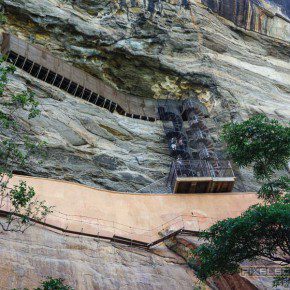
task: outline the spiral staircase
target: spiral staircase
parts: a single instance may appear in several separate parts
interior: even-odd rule
[[[148,191],[152,193],[165,193],[169,191],[176,193],[231,192],[235,182],[233,170],[229,161],[221,160],[217,157],[214,146],[210,140],[209,131],[204,121],[208,111],[201,105],[199,101],[193,98],[182,101],[176,100],[158,100],[157,104],[149,99],[144,100],[135,96],[125,94],[118,91],[83,71],[57,58],[42,48],[28,43],[10,34],[4,33],[1,50],[2,54],[7,56],[9,62],[36,78],[95,105],[106,109],[112,113],[116,112],[121,115],[140,120],[153,122],[160,118],[167,139],[170,155],[174,159],[165,185],[163,180],[141,190],[141,192]]]
[[[163,127],[168,143],[169,150],[171,157],[175,159],[172,163],[167,180],[167,185],[173,193],[195,193],[228,192],[232,191],[235,181],[234,174],[230,162],[225,160],[220,160],[217,156],[214,146],[210,139],[209,130],[205,123],[206,111],[197,100],[191,99],[180,101],[167,99],[158,101],[158,112],[160,120],[163,122]]]

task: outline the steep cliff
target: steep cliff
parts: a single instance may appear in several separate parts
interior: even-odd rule
[[[34,156],[28,168],[20,168],[16,164],[17,172],[35,176],[52,177],[81,183],[98,187],[122,191],[133,191],[156,179],[162,178],[167,171],[170,161],[163,138],[162,128],[159,123],[154,123],[137,120],[109,113],[108,111],[73,97],[60,90],[19,71],[10,80],[8,84],[9,93],[30,89],[34,91],[41,104],[41,116],[28,123],[25,112],[18,112],[17,115],[23,126],[31,136],[47,142],[45,156],[43,163],[39,163],[39,156]]]
[[[1,273],[0,290],[22,289],[27,288],[38,287],[40,282],[48,276],[65,278],[67,283],[77,290],[108,289],[147,289],[193,289],[199,282],[187,266],[184,260],[164,248],[151,252],[108,243],[103,241],[80,237],[68,237],[48,231],[40,227],[29,229],[19,240],[19,234],[13,234],[1,235],[0,243]]]
[[[219,130],[224,123],[233,120],[243,119],[254,112],[262,112],[281,120],[289,119],[289,96],[290,92],[289,61],[290,46],[287,42],[289,23],[281,18],[286,29],[278,30],[279,34],[268,37],[263,31],[253,32],[238,26],[231,13],[228,21],[212,9],[215,1],[204,2],[198,1],[161,1],[159,6],[153,1],[111,1],[3,0],[3,6],[9,21],[2,28],[36,44],[41,45],[57,56],[70,62],[118,89],[140,97],[155,98],[186,98],[194,96],[206,105],[210,114],[209,124],[212,137],[218,149],[222,152],[222,145],[219,139]],[[91,106],[41,82],[37,82],[26,74],[19,71],[18,76],[12,80],[11,89],[25,89],[29,87],[36,91],[45,112],[37,121],[25,124],[31,135],[47,141],[49,157],[41,167],[34,165],[21,171],[27,174],[48,176],[66,179],[110,189],[129,191],[142,187],[164,176],[170,163],[160,122],[150,123],[128,119]],[[247,14],[236,14],[236,19],[250,25],[250,29],[255,30],[256,24],[250,18],[245,20]],[[252,185],[249,170],[243,170],[242,177],[247,179],[247,185]],[[274,27],[280,27],[279,21],[275,17],[271,20]],[[227,6],[220,6],[220,11],[227,11]],[[272,9],[273,5],[268,6],[267,11]],[[245,188],[239,183],[240,190]],[[255,1],[251,5],[260,5]],[[254,18],[260,18],[253,12]],[[236,1],[240,6],[243,1]],[[227,5],[227,1],[219,1]]]
[[[214,277],[207,280],[208,286],[212,289],[236,289],[251,290],[262,289],[264,290],[269,289],[273,289],[273,277],[265,275],[260,275],[258,269],[265,267],[275,267],[275,263],[262,259],[258,259],[255,261],[248,261],[244,262],[241,266],[244,271],[238,274],[230,275],[227,274],[220,277]],[[177,236],[165,242],[166,246],[174,252],[185,259],[188,263],[192,257],[192,252],[196,247],[200,245],[202,241],[195,237],[185,236]],[[249,268],[255,269],[257,271],[252,273],[246,274],[245,270]],[[286,290],[287,287],[280,286],[276,289],[282,290]]]
[[[240,27],[276,38],[282,39],[288,41],[290,37],[290,25],[289,27],[290,20],[288,17],[290,14],[290,6],[285,1],[253,0],[234,0],[236,1],[228,0],[201,0],[201,3],[205,5],[214,12],[231,21]]]
[[[289,3],[285,0],[221,0],[171,1],[122,0],[2,0],[1,4],[7,19],[0,30],[12,33],[33,44],[39,45],[57,56],[95,76],[118,90],[143,98],[159,99],[163,98],[184,99],[193,96],[206,106],[210,115],[207,121],[211,135],[219,153],[223,154],[223,146],[219,136],[222,125],[229,121],[241,120],[256,112],[262,112],[283,122],[290,119],[290,70]],[[15,167],[20,174],[58,178],[119,191],[135,191],[166,175],[171,161],[168,153],[161,122],[147,122],[118,115],[67,94],[60,90],[34,78],[18,69],[15,75],[9,78],[8,93],[30,89],[34,91],[41,105],[42,115],[33,120],[27,122],[25,110],[17,112],[17,116],[32,138],[46,141],[47,158],[40,165],[35,155],[30,165],[24,168]],[[10,234],[0,236],[1,276],[0,289],[36,286],[43,276],[63,276],[77,289],[193,289],[198,282],[184,260],[163,248],[150,253],[83,238],[66,237],[40,228],[32,228],[22,236]],[[250,283],[239,278],[231,278],[219,284],[221,290],[234,285],[236,289],[256,289],[271,289],[270,283]],[[248,168],[236,172],[239,178],[237,186],[238,190],[253,190],[257,187]]]

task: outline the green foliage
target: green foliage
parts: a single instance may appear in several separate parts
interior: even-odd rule
[[[28,92],[23,92],[19,94],[13,95],[11,101],[11,105],[18,109],[19,108],[26,109],[24,108],[29,108],[29,114],[28,119],[31,119],[36,117],[40,114],[40,110],[38,109],[39,103],[40,102],[36,101],[34,97],[35,97],[34,93],[30,91],[26,91]]]
[[[6,87],[8,79],[8,74],[12,74],[16,71],[14,66],[4,64],[5,58],[0,59],[0,60],[0,208],[5,206],[10,208],[10,213],[5,222],[0,222],[0,227],[5,231],[10,231],[23,232],[37,221],[43,220],[48,214],[52,212],[52,207],[47,206],[44,201],[37,201],[33,188],[27,187],[26,182],[21,182],[13,188],[9,188],[9,181],[12,177],[12,173],[15,167],[24,166],[28,164],[31,155],[42,150],[45,143],[32,140],[28,135],[17,117],[18,110],[22,110],[27,112],[27,119],[36,118],[41,113],[38,108],[39,104],[32,91],[27,91],[16,94],[7,95],[6,91]]]
[[[267,183],[262,186],[258,193],[259,198],[263,199],[265,203],[251,207],[240,216],[236,218],[231,218],[217,222],[200,236],[206,241],[194,251],[194,255],[189,264],[196,272],[200,279],[205,280],[212,276],[219,276],[223,274],[233,274],[239,272],[240,264],[246,260],[255,260],[260,256],[285,265],[289,265],[290,261],[290,177],[282,177],[273,181],[269,181],[275,171],[284,168],[290,156],[290,128],[282,126],[276,120],[272,120],[263,115],[257,115],[240,124],[229,124],[224,127],[222,138],[227,144],[227,149],[233,160],[241,167],[252,165],[254,169],[254,174],[257,179],[268,179]],[[289,275],[284,275],[276,278],[274,284],[279,285],[289,283]]]
[[[222,137],[227,144],[227,150],[233,160],[241,167],[253,165],[254,172],[256,179],[269,179],[275,171],[283,168],[290,157],[290,128],[282,126],[277,120],[267,118],[265,115],[257,115],[239,124],[231,123],[224,127]]]
[[[290,193],[290,178],[287,176],[283,176],[276,180],[268,182],[269,183],[264,184],[258,192],[258,197],[265,200],[267,202],[272,203],[277,201],[286,195],[288,196]]]
[[[64,279],[60,278],[55,279],[50,277],[47,278],[49,279],[41,283],[42,287],[34,289],[37,290],[73,290],[73,288],[69,286],[64,284]]]
[[[7,23],[7,18],[3,12],[0,12],[0,25],[2,25],[6,23]]]
[[[246,260],[253,260],[258,257],[264,257],[282,263],[286,265],[290,263],[290,214],[290,205],[284,198],[283,200],[270,205],[256,205],[251,207],[240,216],[236,218],[231,218],[215,223],[208,231],[201,233],[206,242],[197,248],[194,252],[194,257],[189,264],[196,272],[199,278],[204,280],[212,276],[218,276],[222,274],[232,274],[238,272],[240,263]]]
[[[28,187],[24,181],[20,181],[19,185],[14,186],[14,188],[9,191],[10,210],[10,214],[7,219],[4,223],[0,222],[0,225],[4,231],[24,232],[25,230],[33,225],[35,221],[40,221],[44,219],[48,214],[52,213],[52,207],[47,206],[44,201],[38,201],[35,197],[36,193],[32,187]]]
[[[24,110],[28,111],[28,118],[34,118],[40,114],[40,110],[38,108],[39,103],[36,101],[33,93],[29,91],[9,96],[4,96],[8,78],[7,79],[8,74],[13,74],[15,71],[15,67],[8,65],[4,65],[5,57],[0,60],[0,98],[1,102],[0,113],[0,136],[1,134],[0,143],[0,174],[11,174],[12,169],[10,165],[15,164],[24,165],[28,160],[30,155],[38,149],[41,150],[44,145],[44,142],[36,142],[30,139],[22,128],[20,123],[16,117],[18,110]]]
[[[290,288],[290,268],[287,267],[285,270],[284,274],[280,276],[275,277],[274,280],[273,287],[275,287],[282,286],[286,288]]]
[[[64,284],[65,280],[61,278],[57,278],[47,277],[47,280],[46,280],[41,283],[41,287],[36,288],[33,290],[74,290],[73,288],[69,286]],[[25,288],[24,290],[30,290],[26,288]],[[15,290],[19,290],[17,289],[12,289]]]
[[[11,65],[7,66],[2,66],[3,62],[7,59],[5,57],[1,57],[3,58],[0,58],[1,71],[0,72],[0,96],[3,97],[3,96],[7,82],[7,75],[10,73],[14,73],[16,69],[15,67]]]

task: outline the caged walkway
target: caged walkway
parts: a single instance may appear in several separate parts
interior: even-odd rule
[[[10,34],[3,33],[2,48],[1,53],[8,56],[8,61],[17,67],[25,71],[34,77],[61,89],[76,97],[81,98],[93,104],[106,109],[113,113],[116,112],[127,117],[154,122],[158,116],[156,110],[155,100],[138,97],[117,91],[100,80],[54,56],[39,46],[32,45]]]
[[[183,101],[171,100],[157,100],[140,98],[117,91],[100,80],[69,64],[55,57],[42,48],[28,43],[10,34],[4,33],[2,41],[2,54],[7,55],[9,62],[33,76],[47,83],[65,91],[72,95],[104,108],[112,112],[116,112],[127,117],[153,122],[159,119],[163,122],[163,127],[168,143],[170,154],[175,160],[171,165],[168,177],[158,181],[142,189],[137,193],[192,193],[231,192],[234,186],[235,178],[230,162],[225,160],[220,160],[217,156],[209,136],[209,131],[205,125],[204,118],[207,113],[200,103],[192,98]]]

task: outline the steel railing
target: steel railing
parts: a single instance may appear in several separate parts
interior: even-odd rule
[[[198,214],[181,214],[157,226],[149,228],[142,228],[134,227],[119,222],[86,216],[67,214],[56,210],[51,214],[50,214],[43,220],[31,220],[32,224],[36,224],[44,226],[56,231],[68,234],[80,235],[98,238],[126,244],[130,244],[133,246],[144,246],[149,247],[163,241],[163,238],[160,239],[159,233],[163,233],[165,236],[169,233],[177,233],[183,230],[191,231],[195,233],[198,233],[205,230],[220,219],[219,217],[209,217]],[[0,216],[5,217],[12,213],[13,215],[13,208],[10,202],[6,202],[0,210]],[[20,217],[22,215],[15,214]],[[1,222],[5,222],[2,219]]]

